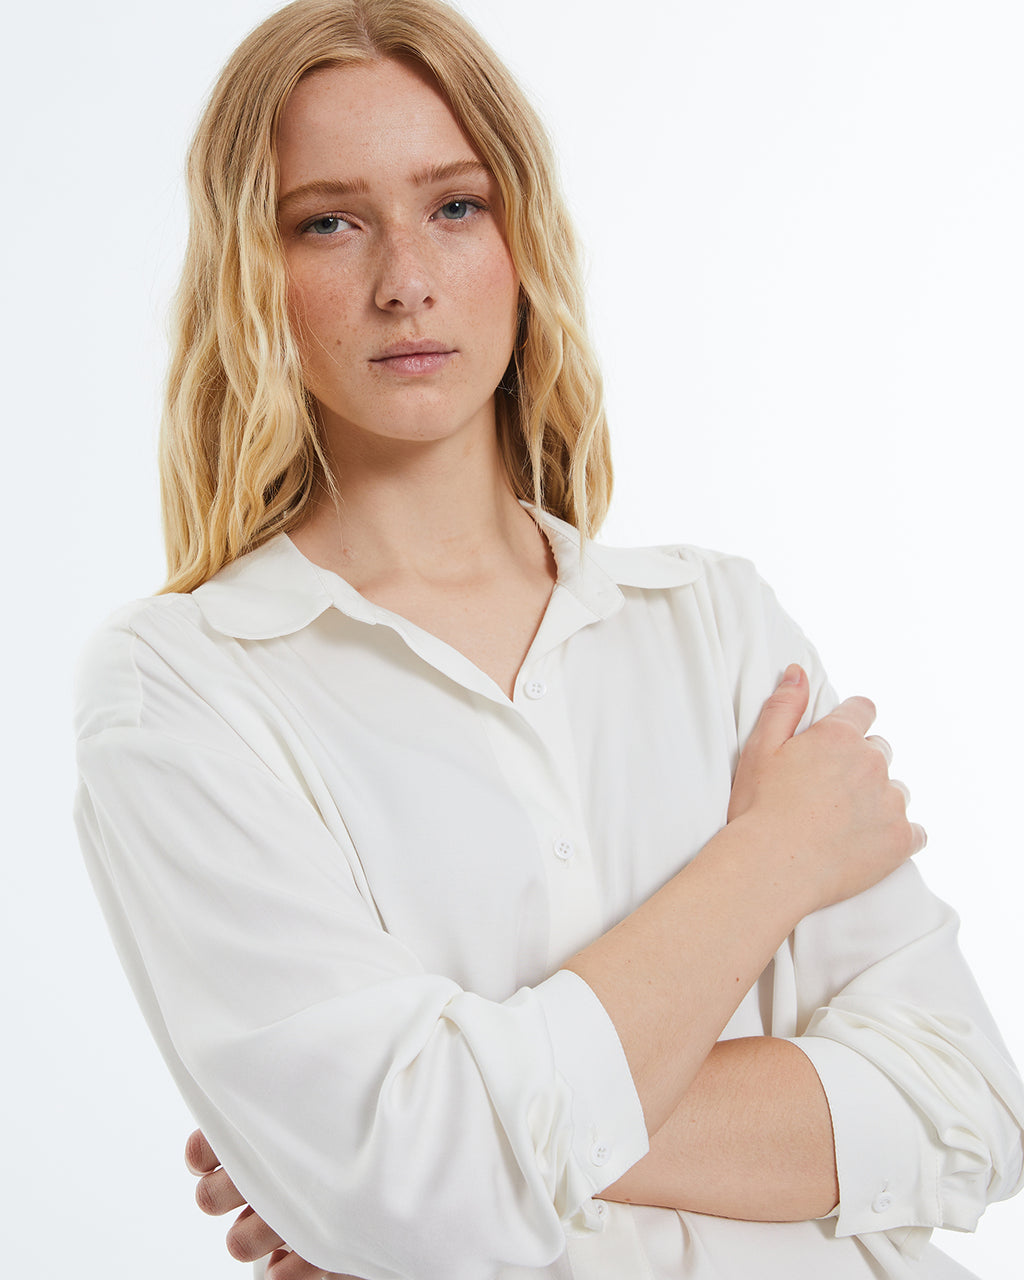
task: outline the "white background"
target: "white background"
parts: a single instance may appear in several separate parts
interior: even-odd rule
[[[932,841],[920,862],[933,885],[962,911],[964,945],[1018,1060],[1024,1059],[1021,954],[1019,515],[1024,333],[1024,12],[1016,0],[632,0],[465,0],[464,6],[522,78],[554,132],[588,255],[594,331],[606,371],[619,483],[607,537],[622,542],[690,541],[751,555],[819,647],[841,693],[869,692]],[[2,866],[7,1025],[4,1079],[5,1272],[17,1276],[215,1280],[245,1273],[220,1248],[222,1225],[200,1217],[179,1154],[191,1124],[151,1046],[114,958],[77,854],[71,823],[70,668],[85,634],[121,601],[156,590],[162,578],[154,457],[167,304],[183,245],[182,155],[202,99],[229,50],[273,5],[256,0],[179,0],[172,5],[54,0],[6,18],[3,356],[6,479],[5,777],[8,844]],[[986,1280],[1018,1276],[1024,1201],[993,1208],[977,1238],[938,1238]]]

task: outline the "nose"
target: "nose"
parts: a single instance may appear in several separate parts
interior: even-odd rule
[[[425,252],[426,246],[416,243],[412,234],[393,230],[384,237],[381,243],[374,302],[382,311],[408,313],[433,304],[433,285]]]

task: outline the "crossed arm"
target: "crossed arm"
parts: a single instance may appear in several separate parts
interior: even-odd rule
[[[814,1068],[795,1045],[767,1037],[717,1042],[730,1015],[783,940],[805,914],[870,886],[923,846],[923,832],[905,821],[905,792],[888,778],[888,748],[881,740],[865,737],[874,713],[867,701],[853,698],[807,733],[792,737],[808,700],[807,676],[794,667],[769,701],[739,763],[727,825],[694,861],[633,914],[576,956],[569,966],[593,988],[618,1030],[651,1135],[651,1151],[602,1194],[605,1199],[665,1206],[748,1220],[800,1220],[827,1215],[839,1197],[828,1102]],[[227,1235],[231,1254],[249,1262],[269,1254],[273,1280],[311,1280],[324,1272],[281,1248],[285,1242],[247,1206]],[[245,1203],[201,1134],[192,1134],[186,1158],[200,1178],[196,1199],[207,1213],[223,1214]]]
[[[601,1195],[603,1199],[684,1209],[723,1217],[762,1221],[802,1220],[827,1215],[839,1198],[828,1104],[813,1066],[803,1053],[788,1041],[764,1037],[724,1041],[715,1045],[681,1103],[652,1137],[650,1152]],[[282,1238],[244,1202],[203,1135],[198,1130],[189,1137],[185,1157],[191,1171],[200,1176],[195,1198],[203,1211],[216,1216],[244,1208],[227,1234],[228,1251],[239,1261],[252,1262],[272,1253],[267,1280],[317,1280],[326,1273],[294,1254],[284,1252]]]

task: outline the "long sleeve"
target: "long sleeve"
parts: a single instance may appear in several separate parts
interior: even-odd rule
[[[180,1089],[245,1198],[303,1255],[324,1268],[374,1279],[407,1276],[478,1280],[508,1263],[541,1267],[564,1251],[566,1230],[600,1228],[601,1207],[590,1199],[647,1150],[642,1116],[614,1028],[587,986],[564,971],[503,1001],[485,1000],[424,968],[408,948],[382,928],[371,898],[357,883],[358,861],[335,814],[325,822],[325,799],[267,763],[292,753],[260,718],[259,698],[249,691],[232,723],[230,677],[212,646],[196,668],[220,701],[217,711],[195,690],[190,653],[175,666],[125,626],[104,632],[86,661],[81,682],[78,823],[90,871],[131,981]]]
[[[926,889],[916,868],[910,865],[854,902],[840,904],[803,922],[794,939],[794,959],[800,980],[799,1045],[815,1065],[829,1099],[835,1131],[841,1195],[837,1233],[847,1235],[912,1226],[973,1230],[987,1203],[1011,1196],[1021,1186],[1024,1099],[1019,1078],[957,946],[958,917]],[[828,955],[831,971],[824,974],[820,957]]]
[[[1021,1186],[1024,1088],[957,944],[958,916],[927,889],[915,864],[909,864],[867,892],[804,919],[774,962],[774,1033],[790,1038],[812,1061],[825,1089],[832,1115],[840,1188],[837,1235],[889,1232],[911,1254],[924,1243],[928,1234],[905,1229],[939,1227],[973,1230],[987,1203],[1012,1196]],[[728,631],[743,648],[731,656],[748,674],[735,699],[741,742],[749,731],[765,695],[786,662],[800,661],[809,672],[813,692],[808,722],[828,712],[836,702],[816,652],[763,585],[761,607]],[[763,653],[769,667],[758,677],[756,653]],[[733,562],[725,572],[742,575],[744,568]]]
[[[559,580],[510,697],[462,654],[307,561],[284,534],[236,561],[194,593],[134,604],[102,629],[85,656],[78,684],[79,828],[87,862],[128,976],[180,1091],[244,1196],[304,1257],[327,1269],[378,1280],[518,1280],[521,1276],[706,1280],[770,1253],[778,1276],[799,1276],[811,1257],[842,1280],[910,1275],[903,1263],[936,1223],[970,1227],[987,1201],[1012,1192],[1021,1175],[1022,1088],[956,946],[956,921],[910,867],[862,896],[804,920],[742,1004],[723,1034],[791,1037],[815,1064],[831,1105],[842,1193],[838,1223],[740,1224],[594,1199],[648,1150],[642,1112],[615,1029],[589,987],[559,966],[660,888],[724,824],[737,755],[787,663],[801,661],[812,678],[811,721],[835,705],[816,654],[745,560],[692,549],[586,548],[563,522],[536,512],[553,548]]]

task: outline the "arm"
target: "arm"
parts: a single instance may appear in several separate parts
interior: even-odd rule
[[[593,1196],[645,1153],[646,1137],[614,1023],[580,976],[565,971],[505,1002],[485,1001],[422,968],[400,941],[383,931],[370,897],[359,889],[359,861],[337,819],[270,761],[281,757],[281,739],[257,740],[262,714],[254,691],[238,724],[229,721],[230,702],[196,700],[195,679],[218,680],[217,654],[181,662],[131,633],[104,638],[96,664],[116,663],[109,706],[87,706],[80,749],[83,786],[78,816],[93,875],[137,992],[182,1091],[248,1202],[321,1267],[374,1277],[385,1269],[476,1278],[508,1260],[540,1266],[563,1251],[565,1224],[590,1225]],[[800,859],[778,865],[778,879],[807,889],[807,858],[837,858],[831,834],[803,844],[782,829],[794,822],[789,789],[801,757],[783,765],[769,788],[781,813],[759,832],[771,847],[733,831],[647,905],[640,926],[657,944],[643,962],[658,971],[663,950],[677,951],[677,931],[698,917],[694,896],[714,896],[702,948],[755,977],[801,911],[781,886],[772,904],[775,923],[730,952],[737,913],[766,914],[749,887],[781,847],[799,846]],[[652,1128],[680,1098],[746,986],[720,981],[713,1009],[691,1000],[704,1049],[690,1054],[688,1079],[659,1042],[663,983],[649,1009],[653,1036],[632,1028]],[[803,734],[825,756],[838,752],[840,790],[851,773],[849,755],[877,756],[848,722],[836,744]],[[614,941],[607,957],[580,953],[594,981],[609,981],[617,964]],[[136,690],[159,682],[152,708],[138,705]],[[844,802],[826,815],[848,824],[852,809]]]
[[[770,1038],[746,1038],[716,1043],[680,1105],[651,1139],[649,1153],[601,1193],[601,1199],[690,1210],[720,1216],[763,1221],[793,1221],[828,1215],[839,1197],[828,1103],[817,1075],[807,1057],[787,1041]],[[192,1133],[185,1154],[190,1169],[199,1179],[195,1199],[204,1212],[218,1217],[240,1208],[244,1210],[227,1232],[227,1249],[236,1260],[250,1263],[281,1249],[283,1237],[246,1205],[202,1133]],[[273,1253],[270,1262],[287,1260],[287,1272],[272,1271],[274,1280],[320,1280],[321,1270],[293,1254]]]
[[[836,1235],[867,1234],[937,1226],[972,1231],[988,1203],[1011,1196],[1021,1185],[1024,1088],[957,945],[958,919],[953,911],[927,891],[915,867],[907,866],[842,909],[830,908],[800,923],[791,944],[792,980],[796,998],[792,1024],[778,1027],[812,1061],[830,1102],[841,1196]]]
[[[1019,1170],[1020,1086],[955,947],[955,918],[935,904],[911,870],[842,906],[808,916],[797,928],[794,942],[776,954],[774,990],[769,972],[770,1034],[793,1038],[790,1059],[803,1074],[807,1091],[782,1113],[763,1114],[769,1133],[749,1135],[749,1142],[771,1137],[779,1149],[792,1146],[792,1120],[817,1107],[816,1134],[826,1136],[820,1078],[833,1105],[845,1218],[860,1231],[878,1231],[917,1221],[973,1222],[986,1200],[1011,1193]],[[782,661],[798,655],[812,675],[813,715],[822,716],[834,701],[812,649],[747,567],[731,562],[723,567],[750,580],[717,595],[712,605],[725,646],[725,683],[735,690],[735,715],[740,743],[749,735],[765,691]],[[749,1161],[752,1176],[743,1205],[699,1203],[705,1210],[756,1216],[761,1172]],[[954,1068],[948,1077],[963,1101],[958,1111],[943,1111],[937,1065]],[[706,1160],[723,1148],[742,1154],[723,1127],[717,1142],[697,1143],[693,1161]],[[806,1206],[771,1208],[769,1216],[810,1216],[822,1201],[820,1188]],[[692,1134],[686,1094],[672,1116],[681,1132]],[[696,1162],[690,1169],[703,1194],[718,1176]],[[656,1190],[630,1195],[626,1180],[619,1180],[612,1193],[639,1200],[655,1198]],[[634,1168],[650,1170],[668,1122],[653,1139],[651,1157]],[[918,1004],[917,1026],[907,1025],[904,1007],[909,999]],[[713,1049],[695,1084],[709,1078],[719,1050]],[[871,1027],[863,1017],[863,996],[869,986]],[[892,1054],[889,1071],[877,1060],[879,1048]],[[816,1069],[816,1077],[807,1077],[800,1050]],[[717,1113],[705,1106],[702,1117],[711,1125]],[[951,1031],[956,1024],[975,1030],[970,1036]],[[751,1055],[773,1051],[760,1040]],[[764,1097],[753,1073],[750,1093]],[[856,994],[862,1008],[842,1008]],[[942,1186],[945,1203],[940,1209],[934,1190]],[[725,614],[731,601],[736,601],[736,617]],[[897,1195],[879,1194],[888,1182]],[[936,1143],[935,1130],[943,1131],[946,1143]],[[768,1063],[767,1082],[778,1065]]]
[[[753,1221],[795,1221],[827,1215],[837,1203],[839,1192],[831,1118],[827,1099],[819,1078],[806,1056],[794,1045],[777,1038],[755,1036],[716,1042],[680,1103],[652,1137],[649,1153],[601,1194],[604,1199],[674,1208]],[[765,739],[759,722],[739,760],[731,791],[728,817],[731,822],[753,805]],[[792,717],[778,730],[795,732],[806,707],[796,701],[782,712]],[[889,755],[887,744],[875,739],[884,754]]]
[[[825,1093],[811,1063],[793,1044],[776,1038],[751,1037],[719,1042],[714,1046],[680,1104],[651,1139],[650,1152],[601,1194],[604,1199],[685,1209],[704,1214],[755,1221],[797,1221],[828,1215],[839,1198],[831,1120]]]
[[[797,1219],[827,1213],[836,1200],[836,1176],[828,1109],[817,1075],[804,1055],[782,1040],[748,1039],[715,1044],[679,1105],[651,1140],[651,1152],[602,1194],[602,1198],[688,1208],[722,1215],[770,1220]],[[803,673],[768,704],[737,769],[729,815],[732,820],[752,806],[772,756],[799,723],[808,695]],[[205,1212],[220,1215],[245,1203],[201,1133],[191,1137],[187,1157],[192,1170],[201,1176],[196,1198]],[[229,1251],[240,1260],[254,1261],[282,1243],[282,1236],[247,1207],[228,1233]],[[308,1264],[292,1254],[287,1265],[299,1280]],[[766,1186],[765,1168],[774,1171]]]
[[[888,748],[864,736],[875,710],[865,699],[851,699],[801,735],[793,736],[808,703],[807,675],[796,666],[765,704],[737,770],[730,821],[689,864],[635,912],[575,957],[567,966],[589,982],[616,1025],[652,1134],[674,1113],[736,1008],[798,921],[824,903],[844,899],[878,881],[924,845],[924,830],[906,822],[904,792],[888,780]]]
[[[780,1219],[821,1216],[840,1199],[838,1235],[900,1231],[896,1239],[912,1250],[927,1231],[907,1240],[905,1228],[939,1226],[973,1229],[986,1203],[1012,1195],[1021,1184],[1024,1089],[956,944],[957,916],[928,892],[913,866],[906,866],[868,891],[801,919],[789,944],[778,951],[761,998],[769,1021],[725,1034],[773,1036],[722,1043],[711,1052],[694,1086],[651,1141],[651,1152],[603,1195],[735,1217]],[[762,583],[736,584],[717,601],[742,601],[736,616],[721,623],[733,686],[739,742],[754,742],[763,692],[781,663],[797,655],[811,675],[812,715],[821,717],[836,703],[816,654]],[[752,754],[745,748],[734,782],[729,815],[732,819],[752,804]],[[721,1053],[734,1054],[743,1071],[719,1070]],[[762,1175],[766,1167],[787,1170],[786,1181]],[[750,567],[732,562],[722,567],[746,575]],[[746,1092],[742,1106],[734,1105],[739,1088]]]
[[[784,1041],[751,1039],[715,1044],[684,1097],[652,1139],[650,1153],[602,1193],[601,1198],[692,1209],[721,1215],[774,1220],[825,1214],[836,1201],[836,1172],[827,1104],[816,1073],[804,1055]],[[321,1271],[297,1255],[277,1252],[284,1239],[246,1204],[201,1132],[190,1137],[185,1156],[191,1170],[201,1178],[195,1196],[204,1212],[218,1216],[243,1207],[227,1236],[228,1250],[239,1261],[254,1261],[267,1255],[288,1270],[281,1280],[316,1280]],[[738,769],[730,812],[731,819],[753,804],[754,776],[761,769],[757,746],[770,750],[776,738],[794,730],[806,703],[806,685],[802,677],[765,714],[782,711],[776,731],[755,736]],[[765,1167],[773,1170],[771,1179],[764,1179]]]
[[[911,863],[860,895],[804,917],[759,986],[763,1025],[733,1024],[726,1035],[764,1034],[788,1040],[813,1063],[828,1102],[840,1187],[837,1234],[872,1238],[913,1252],[934,1225],[972,1230],[987,1203],[1012,1195],[1021,1183],[1024,1089],[957,944],[957,915],[929,892]],[[756,724],[763,698],[782,663],[797,658],[811,675],[811,716],[824,716],[836,702],[816,653],[749,566],[731,559],[718,567],[733,578],[728,589],[716,591],[717,612],[734,703],[738,740],[742,744]],[[742,768],[738,773],[730,806],[737,804]]]

